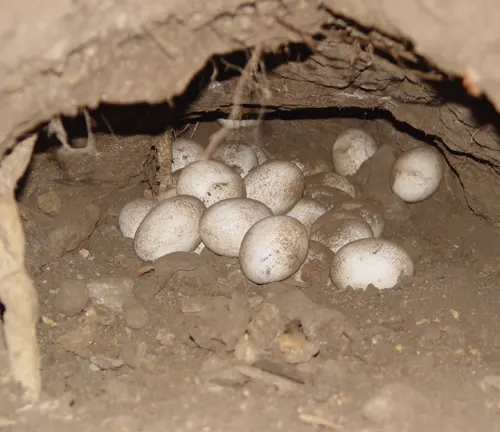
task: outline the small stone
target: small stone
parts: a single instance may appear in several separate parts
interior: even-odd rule
[[[175,339],[175,335],[167,330],[168,329],[159,329],[156,334],[155,336],[155,340],[157,340],[161,345],[166,346],[172,346],[174,343]]]
[[[234,355],[236,359],[242,362],[250,365],[254,363],[258,360],[260,353],[259,347],[255,343],[249,336],[247,333],[237,342],[234,352]]]
[[[290,364],[303,363],[307,362],[319,352],[319,347],[306,339],[304,335],[300,333],[294,333],[290,334],[284,334],[278,339],[280,349],[284,356],[285,361]]]
[[[132,296],[127,297],[123,305],[123,311],[122,316],[125,323],[129,328],[134,329],[140,329],[146,326],[148,319],[148,313],[146,309],[140,301],[135,296],[131,295]]]
[[[42,213],[47,214],[51,216],[58,214],[61,208],[61,199],[55,191],[50,191],[45,193],[38,196],[37,199],[37,204],[39,209]]]
[[[97,367],[102,370],[117,369],[124,365],[124,361],[120,358],[112,358],[99,354],[90,358],[90,362]]]
[[[405,426],[408,431],[408,425],[420,421],[430,418],[430,404],[427,398],[421,393],[408,385],[399,382],[395,382],[384,386],[371,398],[365,403],[362,410],[364,417],[374,422],[379,425],[390,424],[394,426]],[[411,430],[423,430],[417,428]]]
[[[125,364],[130,367],[135,369],[139,366],[141,362],[145,359],[147,350],[147,346],[145,342],[136,343],[128,340],[121,346],[121,355]]]
[[[79,254],[82,258],[87,259],[90,257],[90,252],[86,249],[80,249],[79,252]]]
[[[196,313],[201,311],[205,309],[211,300],[211,297],[207,296],[191,296],[187,297],[183,297],[180,304],[181,312],[185,314],[190,313]]]
[[[65,280],[60,283],[59,289],[53,301],[54,308],[59,312],[71,317],[75,316],[82,312],[88,303],[89,295],[88,289],[85,283],[81,280]]]
[[[93,304],[100,307],[116,313],[122,313],[125,300],[127,298],[131,295],[134,287],[134,282],[130,277],[110,276],[102,276],[87,284],[90,298]]]
[[[269,303],[263,303],[260,310],[251,320],[247,329],[249,335],[250,335],[256,346],[263,350],[267,350],[278,336],[283,333],[285,324],[283,318],[280,316],[278,308],[274,305]]]

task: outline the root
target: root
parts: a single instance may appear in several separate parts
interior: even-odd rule
[[[261,64],[262,47],[258,44],[255,48],[248,62],[243,70],[236,86],[232,102],[232,108],[228,120],[233,121],[240,120],[242,112],[241,111],[241,103],[244,91],[244,87],[257,72]],[[223,127],[210,136],[209,143],[201,159],[204,160],[209,160],[217,148],[227,137],[230,132],[227,128]]]
[[[64,150],[69,153],[82,153],[89,154],[96,153],[97,151],[95,143],[95,137],[92,131],[92,119],[87,109],[83,109],[84,116],[86,125],[88,138],[87,139],[87,145],[83,148],[75,148],[70,145],[68,136],[60,117],[55,118],[51,120],[47,127],[48,136],[55,136],[60,142]]]
[[[173,185],[172,173],[173,151],[173,145],[175,138],[174,131],[170,129],[165,132],[160,141],[158,141],[155,145],[157,153],[156,153],[158,168],[157,176],[158,182],[158,187],[157,196],[160,197]]]
[[[25,391],[25,398],[30,401],[37,401],[40,395],[41,385],[39,355],[36,333],[36,327],[38,316],[38,299],[33,283],[26,271],[24,263],[25,245],[25,238],[14,193],[18,182],[24,173],[30,161],[37,135],[32,135],[16,145],[10,154],[3,158],[0,165],[0,207],[2,211],[0,223],[0,298],[5,307],[3,328],[8,352],[11,374],[14,379],[21,384]]]

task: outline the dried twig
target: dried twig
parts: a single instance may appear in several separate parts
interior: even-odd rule
[[[262,48],[259,44],[255,48],[247,64],[243,70],[240,78],[236,86],[233,98],[231,111],[228,119],[233,121],[241,119],[241,102],[243,97],[244,87],[249,81],[252,76],[256,73],[259,67],[262,52]],[[204,160],[209,160],[217,148],[226,138],[229,133],[229,130],[225,128],[221,128],[210,137],[209,143],[201,159]]]

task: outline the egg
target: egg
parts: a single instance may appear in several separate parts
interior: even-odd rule
[[[213,155],[213,159],[221,162],[234,169],[239,173],[241,177],[245,177],[251,169],[259,165],[257,156],[254,150],[248,145],[241,143],[223,143],[218,146]]]
[[[419,146],[403,152],[397,159],[393,166],[391,186],[394,193],[406,202],[413,203],[422,201],[428,198],[436,192],[444,176],[444,161],[442,156],[437,150],[430,146]]]
[[[333,145],[332,154],[333,165],[337,173],[344,176],[354,175],[363,163],[371,157],[377,150],[377,146],[373,138],[369,134],[362,130],[358,129],[349,129],[340,134]]]
[[[330,249],[319,242],[311,240],[309,246],[308,253],[304,262],[299,269],[299,270],[292,275],[292,279],[297,282],[307,284],[317,284],[322,287],[331,285],[330,274],[330,267],[334,254]]]
[[[371,228],[364,220],[350,219],[342,219],[333,222],[329,225],[322,226],[321,228],[312,231],[310,239],[321,243],[326,246],[335,253],[341,248],[347,244],[359,239],[364,239],[373,237],[373,233]]]
[[[137,228],[145,217],[157,203],[153,199],[139,198],[125,204],[119,213],[118,220],[119,229],[123,236],[127,238],[134,238]]]
[[[403,276],[407,278],[414,276],[414,266],[411,257],[402,247],[388,240],[371,238],[358,240],[350,243],[340,249],[333,258],[330,270],[330,278],[337,289],[345,290],[349,287],[358,290],[364,290],[371,284],[380,289],[386,289],[395,287]]]
[[[208,207],[221,200],[231,198],[237,198],[246,197],[246,190],[244,181],[236,171],[224,164],[220,162],[212,160],[201,160],[193,163],[185,167],[180,174],[177,184],[177,195],[189,195],[199,199]]]
[[[309,238],[307,230],[302,223],[289,216],[280,215],[264,218],[253,225],[245,235],[241,244],[239,259],[242,272],[249,280],[257,284],[265,284],[283,280],[294,274],[300,267],[306,258],[309,246]]]
[[[181,138],[174,141],[172,148],[173,153],[172,172],[183,168],[191,163],[196,161],[200,159],[203,155],[204,149],[201,145],[194,141],[186,139]]]
[[[301,198],[298,202],[286,215],[293,217],[301,222],[309,231],[313,223],[322,215],[327,211],[325,206],[311,199],[305,198]]]
[[[317,188],[326,187],[338,189],[344,192],[353,198],[357,198],[358,192],[356,186],[350,182],[347,178],[339,174],[330,172],[322,172],[313,175],[307,176],[305,179],[306,190],[308,188]]]
[[[276,160],[271,160],[255,168],[246,176],[244,180],[246,187],[247,197],[261,202],[269,207],[275,215],[284,215],[294,207],[303,195],[304,189],[304,177],[302,172],[296,165],[291,162]]]
[[[338,211],[346,211],[358,215],[369,224],[372,229],[375,238],[379,238],[383,233],[385,226],[385,221],[383,209],[380,205],[370,201],[351,200],[340,203],[337,208]]]
[[[310,232],[312,233],[319,230],[324,230],[328,231],[332,225],[338,221],[343,220],[355,220],[363,222],[368,222],[358,214],[356,214],[346,211],[342,211],[332,208],[319,217],[316,221],[312,224]]]
[[[270,157],[268,153],[261,147],[255,143],[249,143],[250,146],[254,151],[256,155],[258,160],[258,164],[260,165],[264,163],[270,159]]]
[[[160,201],[176,196],[177,196],[177,191],[175,187],[171,187],[165,191],[158,194],[157,200]]]
[[[191,196],[182,195],[170,198],[156,205],[146,216],[138,227],[134,240],[134,248],[138,257],[145,261],[153,261],[164,255],[174,252],[190,252],[195,250],[201,242],[199,227],[200,219],[205,210],[205,205],[198,199]]]
[[[217,202],[213,205],[205,212],[200,221],[200,234],[203,244],[213,252],[219,255],[231,257],[238,257],[242,240],[249,229],[257,222],[262,219],[273,215],[272,211],[265,205],[257,201],[246,198],[232,198]]]

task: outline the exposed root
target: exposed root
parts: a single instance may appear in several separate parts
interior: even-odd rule
[[[15,198],[15,190],[18,182],[24,173],[30,161],[37,135],[32,135],[16,145],[10,154],[3,158],[0,165],[0,207],[1,211],[0,230],[0,298],[5,307],[3,330],[7,347],[12,377],[22,385],[25,391],[25,398],[30,401],[37,401],[40,395],[41,385],[39,355],[36,333],[36,325],[38,317],[38,299],[33,283],[26,271],[24,263],[25,245],[25,238]]]
[[[241,119],[241,103],[244,92],[244,87],[257,72],[261,64],[262,47],[258,44],[253,51],[250,59],[243,70],[236,86],[232,102],[232,108],[228,120],[233,122]],[[230,132],[227,128],[223,127],[210,136],[209,143],[201,159],[204,160],[209,160],[217,148],[227,137]]]
[[[157,174],[158,188],[157,195],[161,196],[173,185],[172,174],[173,150],[173,145],[175,138],[173,130],[169,128],[155,146],[157,151],[156,157],[157,157],[158,170]]]
[[[83,109],[84,116],[86,125],[88,138],[87,139],[87,145],[83,148],[75,148],[70,145],[68,136],[60,117],[55,118],[51,120],[47,127],[48,136],[55,136],[60,142],[65,152],[72,153],[83,153],[87,154],[92,153],[96,153],[97,151],[95,143],[95,137],[92,131],[92,119],[87,109]]]

